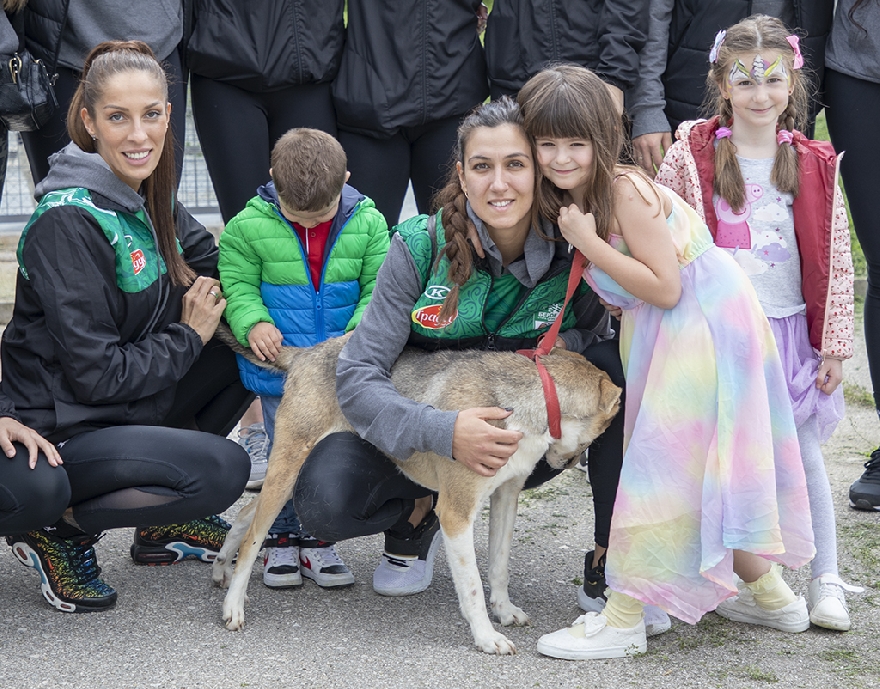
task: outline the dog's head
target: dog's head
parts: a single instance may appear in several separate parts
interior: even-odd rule
[[[552,443],[546,454],[546,460],[553,468],[567,468],[573,465],[594,439],[603,433],[619,410],[621,389],[612,383],[608,375],[577,354],[555,350],[553,354],[543,360],[556,385],[562,417],[562,437]]]

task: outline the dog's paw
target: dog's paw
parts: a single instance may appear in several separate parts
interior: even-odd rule
[[[475,643],[478,649],[488,654],[505,655],[512,655],[517,653],[514,643],[501,633],[493,632],[490,634],[483,635],[479,638],[475,638]]]
[[[224,601],[222,618],[228,630],[235,631],[242,629],[244,625],[244,611],[243,606],[230,604],[228,601]]]
[[[219,558],[212,564],[212,580],[215,586],[222,588],[228,588],[232,578],[233,569],[231,566],[227,566],[225,561],[221,562]]]
[[[526,626],[530,624],[530,617],[520,608],[508,601],[504,603],[492,603],[491,606],[493,613],[502,626]]]

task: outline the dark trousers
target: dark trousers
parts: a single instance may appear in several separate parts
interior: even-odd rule
[[[34,471],[27,468],[27,451],[16,443],[17,456],[0,465],[0,535],[9,535],[53,524],[70,505],[74,519],[87,534],[118,527],[178,523],[223,511],[242,494],[251,467],[248,455],[239,445],[225,438],[254,397],[239,382],[233,352],[212,341],[179,384],[173,408],[162,426],[117,426],[81,433],[58,445],[64,465],[52,469],[42,454]]]
[[[872,125],[880,109],[880,84],[858,79],[827,69],[825,98],[827,121],[832,142],[838,153],[846,152],[841,161],[841,173],[856,233],[867,263],[868,288],[864,308],[864,325],[869,365],[874,393],[875,406],[880,410],[880,219],[877,212],[875,197],[880,186],[880,168],[878,164],[880,153],[880,142]]]
[[[257,188],[269,181],[270,155],[276,141],[290,129],[304,127],[319,129],[336,136],[336,120],[329,84],[306,84],[268,92],[250,92],[229,84],[191,74],[191,92],[194,122],[224,222],[228,221],[244,208],[248,200],[255,196]]]
[[[430,213],[432,197],[442,188],[449,172],[455,166],[452,157],[457,138],[457,129],[462,117],[457,116],[438,120],[424,125],[403,128],[392,137],[378,138],[345,131],[339,131],[339,139],[345,149],[351,174],[350,184],[372,199],[391,227],[397,224],[409,182],[411,181],[419,213]]]
[[[38,130],[31,132],[22,132],[22,137],[35,184],[45,178],[49,170],[49,157],[71,142],[67,132],[67,111],[80,79],[80,72],[59,65],[54,88],[59,107],[50,121]],[[168,97],[172,107],[170,125],[176,141],[176,149],[174,153],[178,184],[182,170],[185,132],[186,92],[186,75],[182,67],[179,52],[175,50],[163,60],[168,78]]]
[[[378,533],[404,523],[412,512],[415,499],[429,495],[431,491],[406,478],[385,455],[369,443],[350,433],[338,433],[328,436],[315,446],[302,467],[294,492],[295,505],[303,528],[317,538],[333,542]],[[589,451],[589,473],[593,491],[595,515],[595,540],[600,546],[607,547],[612,512],[622,463],[623,437],[623,414],[622,410],[603,435],[594,442]],[[586,358],[610,375],[614,383],[623,387],[623,374],[617,341],[606,341],[589,347],[585,353]],[[558,475],[560,471],[541,460],[525,484],[527,488],[535,487]]]

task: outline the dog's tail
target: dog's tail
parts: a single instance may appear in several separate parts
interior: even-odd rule
[[[287,347],[283,348],[282,355],[277,357],[275,362],[260,360],[250,348],[242,346],[235,337],[227,323],[221,321],[216,330],[214,336],[221,342],[226,345],[236,353],[244,357],[249,361],[258,366],[266,369],[278,372],[286,372],[289,368],[290,362],[292,357],[285,354],[285,350],[294,350],[297,348]]]

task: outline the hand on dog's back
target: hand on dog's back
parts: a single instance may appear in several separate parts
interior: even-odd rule
[[[509,417],[512,411],[495,407],[469,408],[458,413],[453,434],[453,458],[460,463],[481,476],[491,477],[506,464],[510,457],[517,451],[519,441],[524,434],[498,427],[486,422],[490,420],[500,420]]]

